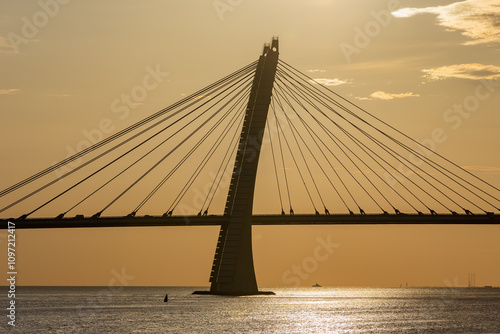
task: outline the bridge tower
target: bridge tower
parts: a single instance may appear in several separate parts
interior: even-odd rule
[[[211,284],[210,293],[225,295],[244,295],[259,294],[254,270],[252,250],[252,213],[255,183],[259,158],[272,92],[278,60],[278,38],[273,38],[271,44],[265,44],[257,65],[247,107],[234,166],[224,214],[229,217],[229,223],[221,226],[210,279]]]

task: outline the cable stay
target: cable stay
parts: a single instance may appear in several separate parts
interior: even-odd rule
[[[395,192],[406,202],[417,212],[419,212],[415,207],[393,187],[384,180],[367,164],[366,164],[368,168],[384,182]],[[309,113],[306,107],[297,99],[296,95],[292,92],[290,87],[287,87],[291,97],[294,98],[297,103],[305,110]],[[355,137],[349,134],[345,129],[341,127],[340,129],[354,142],[360,147]],[[390,172],[375,159],[362,148],[365,153],[381,167],[387,172],[391,175]],[[402,184],[402,186],[420,201],[421,200],[408,190],[407,187]],[[303,118],[297,113],[298,116],[302,121],[305,125]],[[310,100],[306,99],[312,105],[316,108],[318,107],[316,105],[312,104]],[[393,208],[396,213],[400,213],[398,209]],[[309,129],[305,128],[309,131]]]
[[[365,133],[365,135],[371,139],[383,149],[387,152],[389,150],[395,153],[395,155],[390,154],[393,157],[416,175],[426,182],[442,195],[446,197],[455,204],[460,207],[461,207],[457,202],[452,199],[442,191],[435,186],[434,183],[429,182],[427,179],[422,177],[420,173],[416,173],[413,169],[400,159],[401,158],[407,161],[415,167],[422,171],[425,174],[439,183],[441,182],[428,173],[395,152],[376,139]],[[440,201],[433,196],[400,171],[401,170],[396,169],[397,172],[410,182],[416,186],[422,191],[444,207],[453,214],[454,212]],[[402,182],[397,178],[390,174],[393,179],[397,180],[402,186],[406,188]],[[371,151],[390,166],[390,164],[370,149],[368,148]],[[475,204],[464,198],[472,204],[477,207],[481,210],[485,211],[479,207]],[[354,137],[353,138],[355,139],[362,145],[366,147],[363,143]],[[468,214],[471,211],[461,208]],[[451,190],[458,195],[462,196],[454,190],[450,189]],[[420,200],[421,199],[412,193],[416,198]],[[426,207],[430,210],[428,206]]]
[[[481,210],[486,212],[486,211],[475,204],[456,191],[452,189],[440,181],[435,178],[430,174],[426,173],[427,175],[435,180],[439,183],[448,188],[448,189],[472,204]],[[352,123],[353,122],[348,121],[350,125],[351,125],[365,135],[370,139],[371,139],[373,142],[375,138],[368,134],[357,126]],[[452,199],[443,192],[439,190],[437,190],[441,193],[451,201],[458,206],[462,208],[463,211],[470,215],[470,211],[465,209]],[[451,213],[455,213],[454,211],[445,206]],[[482,200],[482,198],[473,192],[471,192],[475,195],[481,198]],[[398,179],[394,178],[394,179],[400,183],[401,183]],[[448,177],[450,176],[448,175],[444,175]],[[334,111],[335,113],[335,110],[331,110]],[[452,180],[455,181],[456,183],[456,180]]]
[[[220,145],[222,141],[226,136],[229,133],[226,131],[223,136],[219,138],[216,144],[207,154],[202,162],[197,168],[195,172],[193,173],[188,181],[182,189],[172,206],[173,211],[179,204],[187,193],[190,188],[205,166],[210,158],[212,157],[215,151]],[[208,213],[208,207],[204,212],[202,207],[197,215],[201,216],[202,214],[206,216]],[[237,124],[236,119],[230,126]],[[239,123],[241,126],[243,118],[241,118]]]
[[[230,114],[233,110],[236,105],[241,102],[244,98],[248,96],[249,92],[246,94],[241,96],[236,102],[223,116],[215,125],[213,125],[211,129],[205,133],[201,139],[198,142],[180,162],[174,167],[170,173],[165,176],[162,180],[151,192],[136,208],[133,212],[136,213],[160,188],[188,159],[206,140],[215,130]],[[211,147],[211,148],[190,178],[185,186],[191,185],[205,166],[226,136],[228,132],[228,128],[232,127],[236,122],[236,117],[240,114],[236,113],[232,118],[223,130],[222,129],[223,136],[218,138],[214,146]]]
[[[163,157],[151,167],[143,174],[137,179],[129,186],[106,206],[99,212],[101,213],[107,209],[131,189],[138,183],[146,176],[158,166],[167,158],[196,133],[205,125],[212,119],[226,106],[235,98],[233,97],[230,101],[225,104],[214,113],[208,117],[205,121],[194,130],[178,144]],[[227,93],[225,97],[229,96],[230,94],[239,89],[245,84],[246,88],[251,87],[249,83],[244,82],[232,90],[231,92]],[[207,112],[221,101],[217,101],[217,102],[204,111],[203,113]],[[176,134],[181,130],[179,130],[174,134]],[[133,211],[132,213],[134,216],[135,214]],[[182,128],[183,130],[187,125]],[[209,101],[213,99],[212,97]],[[198,116],[196,119],[200,118]]]
[[[338,191],[326,173],[314,154],[301,135],[299,130],[295,126],[286,113],[284,113],[287,120],[291,128],[292,128],[296,131],[291,133],[293,134],[307,168],[316,190],[318,194],[323,205],[325,214],[330,214],[325,204],[309,167],[294,133],[297,133],[303,144],[311,155],[316,163],[330,183],[341,199],[344,204],[345,204],[348,211],[351,211]],[[316,141],[309,131],[300,115],[290,102],[288,98],[284,94],[279,85],[276,86],[280,91],[276,91],[276,95],[281,97],[300,119],[304,126],[316,145],[317,145]]]
[[[363,123],[421,159],[423,161],[430,165],[434,164],[434,167],[455,184],[470,193],[497,209],[499,207],[494,205],[481,196],[465,186],[464,182],[489,197],[499,202],[498,198],[480,188],[476,185],[466,180],[454,172],[432,160],[419,152],[410,148],[385,132],[369,123],[358,115],[336,101],[320,89],[321,88],[340,97],[343,100],[355,106],[359,109],[365,112],[391,129],[420,146],[425,147],[426,151],[434,153],[439,157],[448,162],[460,170],[472,176],[476,179],[496,190],[500,190],[487,182],[479,178],[468,171],[455,164],[412,139],[402,133],[364,110],[351,102],[340,96],[328,88],[316,83],[311,83],[315,81],[306,75],[298,71],[284,62],[280,61],[280,65],[278,69],[282,75],[286,69],[293,72],[285,74],[300,85],[303,93],[306,91],[312,94],[313,90],[316,96],[321,96],[322,100],[327,100],[335,106],[343,110]],[[346,118],[336,112],[337,115],[347,121]]]
[[[297,135],[301,138],[302,142],[312,155],[314,159],[315,159],[314,155],[312,153],[302,137],[291,121],[285,111],[284,114],[288,123],[288,124],[292,131],[291,132],[294,138],[294,140],[298,148],[307,170],[322,204],[326,214],[330,212],[326,209],[326,206],[320,192],[318,188],[315,180],[312,174],[306,159],[301,148],[299,143],[297,139]],[[283,99],[284,99],[294,112],[296,112],[293,107],[289,103],[285,96],[281,95]],[[320,214],[319,213],[316,209],[316,214]]]
[[[391,177],[395,180],[409,193],[419,202],[424,206],[430,211],[431,210],[428,205],[423,202],[420,197],[419,197],[407,187],[397,178],[383,165],[376,159],[373,157],[375,156],[381,160],[390,167],[391,165],[390,163],[364,144],[358,139],[350,134],[344,129],[341,129],[345,134],[351,138],[351,140],[355,141],[358,146],[378,165]],[[411,204],[406,197],[402,196],[394,187],[384,180],[389,187],[396,193],[418,213],[423,214]],[[417,186],[427,194],[429,194],[419,186],[412,180],[407,176],[400,171],[396,169],[397,172],[405,179]],[[452,211],[438,200],[431,196],[435,200],[448,210]],[[367,150],[371,152],[372,154],[368,153]]]
[[[364,164],[388,186],[401,198],[406,202],[416,211],[420,213],[412,204],[395,189],[378,175],[367,163]],[[359,147],[359,139],[355,141],[356,137],[353,136],[337,123],[330,119],[339,129]],[[367,153],[365,149],[361,147],[364,152],[390,175],[392,176],[392,174],[375,159]],[[324,114],[317,106],[306,97],[302,97],[317,110]],[[399,179],[396,179],[403,187],[413,195],[414,195],[407,187],[402,184]],[[393,209],[397,214],[401,212],[393,207]],[[355,124],[349,123],[359,130],[361,130],[354,125]],[[300,91],[295,91],[300,94]],[[417,197],[416,197],[419,201],[421,200]],[[427,208],[429,207],[424,204]],[[433,210],[428,209],[431,211]]]
[[[294,214],[291,195],[297,185],[301,192],[303,187],[316,215],[320,215],[318,208],[323,207],[325,215],[330,215],[327,205],[334,199],[340,209],[354,216],[356,206],[362,216],[366,214],[361,206],[387,215],[390,207],[396,215],[410,210],[421,216],[426,209],[432,216],[444,211],[457,216],[459,212],[471,215],[478,210],[488,215],[494,210],[500,211],[500,189],[496,187],[403,133],[376,116],[283,61],[279,59],[274,78],[266,128],[271,148],[272,165],[282,216],[288,201],[290,215]],[[25,219],[35,213],[39,215],[57,204],[64,207],[56,218],[63,218],[78,208],[87,210],[98,199],[100,210],[91,217],[97,218],[121,199],[128,199],[133,195],[132,211],[127,215],[132,218],[140,211],[158,205],[159,195],[172,184],[177,184],[160,205],[169,209],[162,216],[171,216],[174,210],[180,210],[188,192],[200,183],[210,170],[211,179],[206,184],[200,203],[194,204],[199,216],[207,216],[213,202],[232,163],[238,168],[244,161],[235,160],[249,138],[240,134],[247,112],[246,105],[262,103],[248,100],[252,95],[258,60],[203,88],[53,165],[0,191],[0,198],[5,196],[0,213],[12,209],[19,210],[22,202],[29,208],[19,219]],[[63,167],[61,175],[54,180],[50,174]],[[287,171],[287,165],[297,170],[298,178]],[[76,167],[70,165],[84,158]],[[294,193],[295,205],[300,195]]]
[[[42,208],[76,187],[86,181],[125,156],[145,143],[158,135],[178,122],[210,102],[226,91],[223,91],[212,97],[208,100],[179,119],[171,123],[164,128],[134,147],[118,157],[83,179],[38,207],[27,214],[23,215],[22,218],[24,219],[35,212]],[[190,137],[184,139],[181,143],[161,160],[158,162],[116,198],[101,211],[94,215],[95,217],[99,217],[102,213],[105,210],[141,180],[154,169],[172,153],[176,149]],[[244,78],[231,86],[231,87],[237,84],[240,84],[230,92],[225,95],[222,99],[226,97],[244,85],[248,87],[251,85],[247,82],[249,77],[244,77]],[[177,134],[188,125],[198,118],[199,116],[193,120],[172,135],[166,140],[170,139]],[[31,194],[12,204],[9,207],[20,202],[33,194],[32,192]],[[218,103],[221,101],[218,101],[201,114],[205,113]],[[239,82],[243,80],[243,84]],[[0,211],[1,212],[7,208],[5,208]],[[215,114],[210,117],[215,117]],[[246,79],[244,82],[243,79]]]
[[[224,166],[224,169],[221,170],[220,176],[214,191],[213,191],[209,201],[208,200],[207,210],[206,208],[207,212],[211,206],[217,192],[220,186],[220,184],[224,176],[225,171],[228,171],[228,168],[231,161],[230,157],[235,155],[238,145],[237,137],[238,139],[237,133],[234,138],[234,142],[231,149],[227,152],[231,152],[231,153],[227,158],[226,162]]]
[[[293,208],[292,208],[290,192],[289,187],[284,158],[281,139],[281,132],[279,128],[278,119],[276,113],[276,109],[274,101],[272,98],[271,103],[271,109],[272,109],[275,121],[276,131],[278,138],[282,167],[284,174],[285,183],[286,187],[288,200],[289,204],[289,212],[292,216],[294,213]],[[282,209],[282,214],[283,216],[284,212]]]
[[[305,188],[307,193],[315,212],[319,214],[306,183],[304,179],[294,155],[289,143],[284,133],[281,125],[278,119],[276,118],[279,130],[282,131],[283,137],[287,146],[288,149],[296,167],[303,184]],[[284,113],[284,109],[279,99],[275,99],[277,103],[283,111]],[[304,158],[302,154],[303,160]],[[300,146],[299,149],[300,151]]]
[[[332,165],[330,161],[326,156],[323,150],[317,145],[318,147],[323,156],[324,156],[330,167],[336,175],[346,191],[347,191],[349,195],[353,201],[360,210],[361,213],[362,211],[359,205],[349,189],[336,170],[336,168]],[[342,166],[343,167],[348,171],[348,170],[340,161],[336,156],[323,141],[314,131],[309,131],[310,127],[306,124],[308,123],[303,122],[303,123],[308,126],[306,128],[310,134],[313,133],[317,138],[334,157]],[[349,207],[343,198],[338,191],[337,192],[342,201],[343,202],[350,213],[351,214],[353,214]],[[335,186],[333,184],[327,176],[332,186],[335,190],[337,190]],[[316,139],[315,140],[312,136],[313,141],[317,144]],[[354,176],[350,175],[355,179]]]
[[[269,122],[267,125],[268,135],[271,147],[271,154],[273,162],[273,166],[274,168],[276,181],[279,198],[280,201],[281,213],[283,216],[285,213],[283,207],[283,203],[280,186],[277,169],[276,161],[274,153],[274,149],[272,141],[272,137]]]
[[[434,151],[410,137],[399,130],[393,127],[379,118],[375,116],[356,104],[348,100],[326,87],[318,83],[322,87],[335,95],[358,109],[379,122],[393,130],[432,154],[434,154],[449,163],[463,172],[467,173],[472,177],[490,187],[500,192],[500,189],[496,187],[463,168],[454,163],[438,153]],[[305,77],[309,80],[317,83],[315,80],[304,74],[285,62],[281,60],[279,62],[292,69],[297,73]],[[477,189],[486,194],[494,198],[499,201],[499,199],[481,189],[465,180],[460,178],[460,176],[453,174],[458,178]],[[351,114],[356,117],[371,126],[368,122],[365,121],[354,113]],[[373,125],[372,127],[376,129]]]
[[[407,146],[401,143],[402,147],[412,154],[417,155],[421,158],[421,160],[438,172],[461,187],[474,195],[480,199],[498,210],[500,210],[493,204],[489,201],[485,199],[481,196],[477,194],[470,189],[461,184],[456,180],[452,178],[449,174],[444,173],[443,170],[448,171],[447,169],[441,166],[433,161],[422,155],[418,152],[413,150]],[[483,209],[476,204],[472,202],[461,194],[461,193],[451,188],[445,184],[441,181],[432,176],[430,173],[425,173],[430,177],[454,193],[467,201],[478,208],[482,211],[487,212],[487,211]],[[460,206],[468,215],[469,211]],[[495,199],[492,195],[488,195]]]
[[[168,120],[177,115],[181,112],[201,101],[197,100],[192,103],[161,120],[111,148],[63,175],[57,179],[51,181],[1,209],[0,208],[0,213],[22,202],[66,177],[80,169],[101,158],[118,148],[136,138],[160,124]],[[130,153],[168,129],[180,121],[215,99],[225,92],[223,91],[213,96],[208,100],[202,103],[202,104],[168,125],[129,150],[87,177],[57,196],[48,201],[29,213],[22,216],[25,218],[48,204],[54,200],[93,176]],[[244,80],[248,80],[252,78],[251,73],[248,73],[237,80],[236,83],[231,83],[235,80],[230,81],[232,87]],[[224,84],[221,88],[223,88],[228,84]]]
[[[246,94],[239,98],[233,106],[229,109],[227,113],[224,117],[225,119],[234,109],[238,111],[234,115],[222,132],[224,134],[218,138],[216,142],[207,153],[199,164],[196,169],[191,176],[179,193],[175,199],[173,203],[167,212],[172,212],[182,199],[189,189],[202,170],[218,148],[227,135],[229,133],[230,133],[229,129],[233,128],[235,124],[237,124],[238,117],[240,117],[239,125],[243,120],[241,104],[238,108],[237,106],[249,95],[249,91]],[[198,148],[201,143],[213,132],[212,128],[199,142],[195,148]],[[191,155],[194,151],[194,150],[188,154]],[[175,170],[178,169],[177,165]],[[231,143],[228,145],[231,146]]]
[[[318,139],[332,155],[343,168],[343,169],[347,171],[351,177],[365,192],[382,211],[383,209],[378,203],[371,195],[361,184],[357,179],[351,172],[350,169],[345,166],[342,162],[336,155],[334,152],[332,152],[329,146],[325,144],[323,140],[315,133]],[[330,164],[331,167],[334,171],[350,196],[353,201],[354,201],[358,208],[360,213],[362,214],[366,213],[361,208],[349,189],[342,179],[338,174],[335,168]],[[345,154],[345,152],[338,146],[337,141],[333,140],[336,146],[340,148],[342,152]]]
[[[337,176],[348,192],[357,205],[356,201],[340,177],[328,158],[326,156],[324,152],[319,145],[313,134],[314,133],[308,124],[304,120],[301,116],[299,112],[294,108],[288,99],[286,99],[287,103],[294,112],[301,122],[309,135],[323,156]],[[352,212],[344,199],[339,192],[337,188],[334,184],[309,147],[305,142],[303,138],[301,137],[304,144],[329,182],[349,212],[352,213]],[[290,95],[303,109],[307,111],[307,109],[294,95]],[[297,129],[296,130],[297,133],[301,133]],[[326,207],[325,208],[325,212],[327,212]],[[280,94],[283,95],[283,93]],[[318,139],[321,140],[321,138]]]
[[[318,121],[318,123],[337,146],[344,154],[349,160],[372,186],[391,207],[394,207],[384,194],[374,184],[371,180],[366,174],[350,156],[345,150],[340,147],[339,143],[360,161],[363,162],[359,157],[334,134],[331,131]],[[363,187],[360,183],[358,183],[370,197],[379,207],[385,214],[386,212],[380,205],[367,190],[367,189]]]
[[[0,192],[0,197],[2,197],[60,168],[88,154],[101,147],[110,143],[136,129],[191,101],[195,100],[200,96],[205,94],[213,90],[217,90],[221,88],[229,82],[242,75],[246,75],[256,70],[257,61],[255,61],[196,92],[165,108],[126,128],[79,152],[39,172],[1,191]],[[72,172],[60,177],[56,181],[60,180],[78,169],[75,168]],[[158,122],[155,126],[159,124]],[[146,131],[150,129],[149,127]]]
[[[305,94],[307,93],[305,91],[309,92],[309,95],[311,95],[311,89],[309,88],[305,90],[304,89],[300,90],[300,93]],[[342,116],[337,113],[337,114],[352,125],[359,130],[362,130],[357,126],[356,126],[350,121],[346,119]],[[477,196],[483,200],[485,200],[485,199],[477,195],[476,193],[472,192],[473,194]],[[323,101],[319,101],[322,103],[325,105],[325,102]],[[315,96],[316,100],[318,100],[320,99],[316,97],[318,96]],[[468,213],[470,212],[467,210],[463,210]],[[298,87],[294,84],[293,85],[294,87]],[[453,181],[457,183],[456,179],[455,181],[454,179]],[[280,73],[283,73],[282,69]],[[331,111],[335,112],[337,111],[333,110]],[[328,108],[332,109],[331,106]],[[307,84],[310,85],[310,83]],[[461,185],[462,187],[464,186],[462,185]],[[380,131],[379,129],[378,131]],[[460,195],[459,193],[458,195]],[[448,176],[449,178],[449,175]],[[456,194],[456,191],[455,192]]]
[[[362,174],[365,178],[379,193],[389,204],[394,210],[394,207],[384,194],[378,189],[366,174],[349,156],[350,161],[354,164],[354,165]],[[373,172],[373,170],[357,155],[346,145],[341,141],[340,141],[343,146],[360,161],[363,163]],[[329,130],[325,128],[329,133],[329,134],[333,136],[338,140],[338,138]],[[334,125],[339,126],[334,121]],[[382,209],[383,212],[386,213],[386,211]],[[379,174],[374,174],[377,175]]]
[[[95,190],[80,201],[65,212],[59,216],[61,218],[65,215],[70,211],[74,209],[100,190],[110,183],[132,167],[142,160],[157,149],[167,142],[171,137],[169,137],[158,144],[153,148],[143,155],[138,159],[124,169],[119,173]],[[97,214],[99,217],[102,212],[102,211]]]
[[[236,151],[238,142],[237,141],[238,135],[239,133],[235,131],[222,160],[218,170],[214,178],[210,188],[200,210],[200,213],[202,210],[205,216],[207,215],[212,202],[219,188],[220,183],[223,177],[224,172],[227,171],[231,156],[233,156],[235,151]],[[243,123],[244,117],[242,117],[239,123],[235,129],[240,129]],[[204,212],[203,210],[208,200],[208,204]],[[215,183],[216,185],[214,189]]]
[[[350,150],[337,136],[329,131],[317,118],[313,117],[314,121],[324,130],[327,135],[348,160],[356,167],[360,174],[364,176],[364,177],[374,188],[380,192],[373,184],[363,171],[362,169],[357,166],[357,165],[341,146],[339,145],[339,141],[346,149]],[[383,208],[378,202],[370,193],[350,171],[337,157],[330,149],[326,144],[326,147],[330,152],[338,161],[342,166],[370,198],[379,208],[383,212],[387,212]],[[358,204],[358,208],[361,214],[365,213]],[[391,203],[385,198],[391,207],[393,207]],[[318,111],[322,112],[321,110]]]

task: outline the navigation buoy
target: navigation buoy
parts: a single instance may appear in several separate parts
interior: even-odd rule
[[[168,302],[168,294],[166,294],[164,300],[164,302]]]

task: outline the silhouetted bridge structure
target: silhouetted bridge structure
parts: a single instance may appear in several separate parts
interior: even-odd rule
[[[500,216],[491,214],[464,215],[442,214],[437,215],[399,214],[383,214],[349,215],[338,214],[328,215],[314,215],[299,214],[295,215],[252,215],[252,225],[375,225],[380,224],[389,225],[418,224],[422,225],[431,224],[453,225],[468,224],[479,224],[488,225],[500,223]],[[80,217],[59,219],[49,218],[34,218],[21,221],[17,221],[16,228],[23,229],[56,228],[85,228],[108,227],[143,227],[166,226],[219,226],[230,223],[229,217],[220,215],[200,216],[195,215],[191,216],[178,216],[166,217],[158,216],[124,217],[78,218]]]
[[[211,285],[209,293],[227,295],[259,294],[253,266],[251,231],[252,225],[379,224],[499,224],[500,190],[461,167],[424,146],[370,113],[332,91],[278,58],[278,39],[274,37],[270,44],[266,44],[258,60],[170,106],[46,169],[0,192],[8,204],[0,208],[0,214],[12,216],[18,229],[171,226],[221,226],[210,278]],[[272,162],[265,174],[274,176],[280,210],[274,215],[254,215],[253,208],[256,179],[263,143],[270,147]],[[183,212],[182,203],[189,189],[201,186],[205,191],[203,202],[192,214]],[[223,214],[212,214],[209,210],[220,189],[228,190]],[[130,203],[141,200],[132,212],[118,216],[104,216],[110,207],[130,207]],[[295,214],[292,204],[309,205],[311,214]],[[161,215],[138,215],[144,207],[153,210],[164,209]],[[232,168],[229,182],[224,189],[224,173]],[[55,210],[62,212],[53,218],[40,218]],[[99,207],[99,211],[84,215],[75,210],[89,211]],[[211,170],[210,181],[205,180]],[[8,227],[4,219],[2,228]],[[57,171],[58,177],[50,178]]]

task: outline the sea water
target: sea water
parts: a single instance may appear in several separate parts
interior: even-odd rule
[[[262,288],[274,291],[275,295],[235,297],[199,295],[190,294],[204,288],[182,287],[89,287],[18,287],[16,295],[16,309],[15,328],[7,324],[9,320],[5,315],[0,328],[0,332],[25,333],[500,333],[500,288],[341,288],[327,287],[293,288]],[[3,297],[2,302],[7,308],[8,299]],[[168,293],[168,302],[163,301]]]

